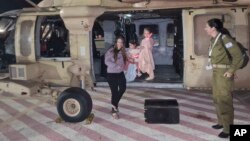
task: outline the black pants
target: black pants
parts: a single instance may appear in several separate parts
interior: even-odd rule
[[[107,73],[107,80],[110,87],[112,96],[111,97],[111,104],[117,108],[118,108],[118,104],[122,96],[126,90],[126,81],[125,76],[123,72],[119,73]]]

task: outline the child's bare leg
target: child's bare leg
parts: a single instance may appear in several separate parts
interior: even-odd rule
[[[140,77],[142,75],[139,69],[137,71],[137,76]]]
[[[154,78],[154,71],[152,70],[150,70],[147,72],[149,76],[149,77],[145,79],[148,80],[153,80]]]
[[[139,70],[139,65],[140,64],[136,63],[136,68],[137,66],[136,72],[137,70],[137,76],[140,77],[142,75],[140,69]]]

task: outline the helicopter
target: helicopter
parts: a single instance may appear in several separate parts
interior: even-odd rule
[[[208,54],[209,39],[204,31],[204,26],[207,20],[211,18],[218,18],[222,20],[225,26],[236,40],[240,42],[249,50],[250,9],[248,0],[191,0],[187,1],[179,0],[86,0],[82,1],[76,0],[43,0],[37,5],[29,0],[25,0],[34,7],[11,11],[0,14],[0,37],[1,45],[0,52],[1,56],[0,69],[1,74],[0,89],[4,91],[24,96],[30,96],[36,93],[46,93],[56,97],[57,109],[59,114],[62,119],[69,122],[79,122],[85,120],[90,115],[92,107],[92,100],[86,89],[107,84],[105,81],[105,66],[103,66],[103,57],[106,50],[112,46],[114,40],[117,35],[123,35],[128,43],[129,39],[141,40],[142,36],[142,29],[147,26],[153,29],[155,43],[154,45],[153,54],[156,65],[156,77],[160,78],[148,83],[138,80],[137,82],[129,84],[135,87],[147,86],[164,87],[175,86],[188,89],[197,88],[202,88],[207,89],[211,88],[211,72],[208,72],[205,68],[207,62]],[[238,71],[234,89],[249,89],[250,76],[248,74],[250,68],[250,64],[245,68]],[[54,87],[68,87],[63,90],[54,89]]]

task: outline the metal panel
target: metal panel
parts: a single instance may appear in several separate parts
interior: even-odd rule
[[[34,38],[35,34],[36,16],[28,16],[20,15],[20,16],[17,21],[16,25],[15,40],[15,44],[16,60],[19,63],[36,62],[35,51],[35,40]]]
[[[26,21],[23,21],[21,24],[21,28],[20,35],[21,33],[20,47],[20,52],[22,56],[26,56],[26,57],[30,55],[31,55],[31,49],[32,51],[30,38],[31,35],[29,34],[34,32],[31,32],[31,28],[29,28],[33,26],[33,21],[29,20]]]
[[[249,43],[250,35],[249,31],[250,25],[250,12],[249,8],[239,7],[237,8],[222,8],[206,9],[184,10],[183,13],[183,22],[186,22],[183,26],[184,34],[184,63],[185,67],[184,72],[184,83],[185,87],[211,87],[211,77],[212,71],[205,70],[205,66],[207,65],[208,53],[208,49],[209,41],[210,37],[207,36],[205,30],[204,32],[205,25],[208,19],[213,18],[218,18],[218,17],[222,18],[224,22],[224,26],[228,29],[233,37],[244,46],[249,49]],[[250,64],[246,68],[238,70],[236,73],[234,88],[235,89],[245,88],[250,89],[250,84],[249,86],[250,78],[249,74],[250,68]]]
[[[191,87],[211,87],[211,77],[212,71],[209,71],[205,70],[205,66],[207,65],[208,53],[209,42],[210,38],[206,33],[204,29],[207,21],[208,20],[212,18],[216,18],[231,17],[227,20],[226,24],[231,25],[235,25],[235,17],[233,13],[235,12],[235,11],[228,8],[217,8],[215,9],[202,9],[184,10],[183,13],[183,22],[185,22],[185,24],[183,24],[184,42],[184,86],[188,88]]]

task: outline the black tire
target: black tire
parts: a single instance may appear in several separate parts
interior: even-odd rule
[[[62,92],[59,96],[57,100],[57,109],[58,113],[63,120],[67,122],[80,122],[86,119],[90,114],[92,110],[92,100],[89,94],[84,90],[80,88],[76,87],[71,87]]]

